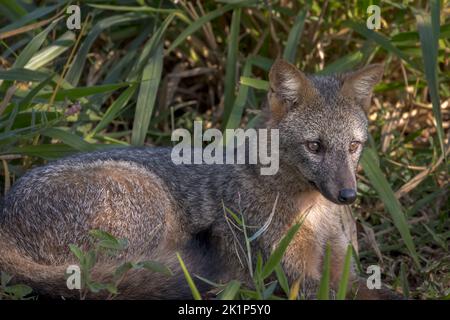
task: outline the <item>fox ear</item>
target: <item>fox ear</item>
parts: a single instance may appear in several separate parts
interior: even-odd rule
[[[372,64],[354,72],[348,74],[343,77],[343,83],[341,91],[343,95],[355,98],[355,99],[361,103],[363,108],[367,111],[370,105],[370,100],[372,95],[373,87],[381,80],[384,70],[384,64]]]
[[[293,65],[282,59],[277,59],[272,66],[269,73],[269,80],[270,88],[268,97],[273,117],[282,117],[288,110],[288,108],[299,100],[304,100],[307,96],[312,95],[315,91],[314,87],[308,78],[299,70]]]

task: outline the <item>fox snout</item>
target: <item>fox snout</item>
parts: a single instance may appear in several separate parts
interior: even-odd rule
[[[356,187],[346,187],[338,188],[334,185],[329,185],[323,186],[318,185],[317,188],[322,195],[329,200],[337,204],[344,205],[352,204],[356,200],[357,196]]]

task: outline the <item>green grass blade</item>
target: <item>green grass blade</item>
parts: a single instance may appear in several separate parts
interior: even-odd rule
[[[50,128],[43,131],[42,132],[43,135],[48,136],[54,139],[60,140],[66,144],[79,151],[86,152],[93,151],[96,149],[95,145],[90,144],[85,141],[81,137],[66,131],[60,129],[54,128]]]
[[[348,245],[344,262],[344,265],[342,273],[336,298],[338,300],[344,300],[346,297],[349,279],[351,266],[352,250],[352,246]]]
[[[254,66],[260,68],[268,73],[274,61],[273,60],[259,55],[254,55],[256,56],[252,56],[249,58]]]
[[[193,280],[188,271],[186,266],[183,261],[179,253],[176,253],[178,259],[181,267],[183,271],[185,277],[191,290],[193,296],[195,300],[202,300],[201,296]]]
[[[227,55],[226,68],[224,88],[224,103],[223,124],[227,124],[226,123],[233,107],[235,97],[236,83],[236,70],[238,59],[239,35],[241,16],[241,8],[236,8],[233,12],[230,30],[230,33],[228,39],[228,51]]]
[[[150,58],[148,63],[144,68],[137,101],[132,133],[131,141],[133,145],[137,145],[139,146],[144,144],[148,128],[156,99],[158,88],[162,73],[163,55],[163,45],[161,42],[154,53]]]
[[[243,224],[243,220],[238,217],[235,213],[228,208],[224,207],[225,209],[225,210],[236,222],[239,226],[242,226]],[[224,206],[223,201],[222,204]]]
[[[438,41],[440,37],[440,1],[438,0],[432,0],[430,1],[431,13],[431,24],[433,39],[435,54],[436,57],[438,55],[439,43]]]
[[[377,163],[375,151],[370,148],[366,148],[361,157],[361,163],[367,176],[383,202],[387,210],[390,214],[393,220],[395,226],[400,233],[405,244],[417,266],[420,267],[420,264],[416,249],[401,205],[395,196],[394,193],[380,168]]]
[[[45,73],[26,69],[18,68],[13,68],[15,69],[4,70],[0,70],[0,79],[2,80],[15,81],[31,81],[29,82],[38,81],[43,81],[48,78],[49,75]]]
[[[87,56],[92,45],[97,38],[105,29],[122,24],[135,22],[141,19],[148,19],[148,15],[143,14],[128,13],[130,14],[126,14],[118,15],[106,18],[98,22],[92,29],[87,36],[83,41],[67,73],[65,80],[75,86],[78,84],[79,80],[84,69],[85,62],[88,60]]]
[[[357,272],[357,273],[362,274],[364,271],[360,260],[359,255],[356,249],[351,244],[352,251],[352,255],[354,263],[355,261],[355,265]]]
[[[46,39],[48,34],[56,25],[61,18],[55,20],[40,33],[31,40],[29,44],[25,47],[18,57],[13,65],[13,68],[23,68],[26,64],[39,49]]]
[[[168,27],[175,17],[173,14],[167,17],[145,46],[141,55],[130,75],[129,79],[135,79],[140,68],[140,63],[145,63],[142,73],[140,86],[138,95],[131,139],[132,145],[143,145],[146,137],[154,107],[159,85],[161,79],[163,64],[163,49],[164,35]]]
[[[327,243],[323,266],[322,275],[317,295],[317,299],[320,300],[329,300],[330,280],[330,274],[331,268],[330,264],[331,256],[331,248],[329,244],[330,243]]]
[[[267,288],[263,291],[262,296],[262,300],[267,300],[272,297],[274,292],[278,285],[277,281],[275,281],[273,282],[267,286]]]
[[[84,253],[78,246],[73,244],[69,244],[69,248],[70,250],[75,256],[78,260],[80,263],[84,258]]]
[[[265,80],[257,79],[249,77],[242,76],[240,79],[240,84],[260,90],[268,91],[269,87],[269,82]]]
[[[148,6],[123,6],[113,5],[93,4],[87,4],[91,7],[99,9],[116,11],[135,12],[159,13],[168,13],[168,14],[180,12],[181,11],[177,9],[157,8],[156,8]]]
[[[282,288],[286,295],[286,296],[290,296],[289,295],[290,290],[287,277],[281,265],[282,264],[278,264],[275,269],[275,272],[279,283],[281,288]]]
[[[4,12],[2,9],[1,14],[3,15],[14,21],[15,20],[20,18],[26,15],[28,13],[27,12],[18,1],[14,0],[2,0],[0,3],[0,8],[4,9]]]
[[[299,46],[299,42],[303,31],[307,13],[308,9],[305,8],[300,11],[295,20],[294,24],[289,33],[287,43],[283,54],[283,58],[291,63],[295,63],[296,53],[297,55],[297,49]]]
[[[67,99],[74,100],[95,94],[109,92],[116,90],[129,85],[129,83],[120,83],[116,84],[110,84],[102,85],[87,87],[80,87],[71,89],[59,90],[55,97],[55,101],[64,101],[67,97]],[[38,95],[38,97],[43,98],[49,98],[52,96],[53,92],[43,93]],[[44,79],[48,76],[46,75]]]
[[[48,78],[43,81],[42,81],[27,93],[27,95],[22,99],[21,100],[19,104],[19,111],[21,111],[25,110],[30,107],[32,99],[46,86],[50,84],[52,80],[53,76],[49,76]]]
[[[25,68],[32,70],[36,70],[44,66],[55,59],[71,47],[75,42],[75,33],[68,31],[60,37],[52,44],[48,47],[38,52],[29,60],[25,66]]]
[[[400,277],[402,288],[403,294],[405,298],[409,298],[410,294],[409,286],[407,276],[406,267],[404,263],[405,262],[401,262],[400,269]]]
[[[343,56],[345,57],[340,58],[332,63],[327,65],[324,69],[318,72],[317,73],[317,74],[324,75],[328,75],[332,74],[345,72],[348,71],[356,66],[362,60],[363,56],[363,54],[359,51],[354,53],[353,53]]]
[[[244,110],[248,97],[249,87],[241,85],[236,99],[235,100],[233,107],[225,126],[226,129],[234,129],[238,127],[241,121]],[[243,77],[250,77],[252,65],[251,61],[248,59],[244,66],[243,73]]]
[[[241,284],[239,281],[233,280],[232,280],[225,288],[221,294],[219,295],[220,300],[234,300],[239,291]]]
[[[149,25],[145,27],[129,45],[126,54],[115,63],[106,75],[102,83],[104,84],[120,82],[123,79],[133,79],[129,82],[136,82],[139,77],[131,77],[130,72],[133,68],[133,66],[136,67],[136,57],[138,56],[138,52],[143,54],[145,47],[143,50],[141,46],[152,32],[153,26],[149,24]],[[111,94],[101,94],[89,98],[90,104],[96,106],[100,106],[107,101]]]
[[[268,81],[252,78],[251,77],[251,70],[253,63],[253,59],[249,58],[245,63],[242,76],[240,78],[240,85],[237,98],[234,103],[233,108],[231,112],[228,120],[225,126],[226,129],[236,129],[239,125],[241,121],[248,98],[249,98],[250,88],[267,91],[269,87]],[[225,144],[228,138],[225,135]]]
[[[114,120],[115,118],[127,104],[130,99],[136,91],[137,87],[136,85],[133,85],[128,88],[112,103],[103,116],[101,120],[97,125],[90,135],[90,138],[96,134],[107,126],[110,122]]]
[[[425,224],[423,222],[422,225],[432,237],[434,241],[435,242],[440,246],[447,252],[448,250],[448,246],[447,242],[438,235],[434,230]]]
[[[342,24],[349,27],[366,38],[373,41],[379,45],[388,52],[392,53],[396,55],[412,66],[417,68],[416,64],[411,60],[410,56],[392,44],[389,38],[379,33],[367,28],[365,24],[352,21],[346,21]]]
[[[240,1],[236,3],[231,3],[210,12],[202,16],[194,22],[189,25],[172,43],[168,49],[168,53],[174,49],[182,43],[187,37],[191,35],[199,29],[205,24],[214,19],[225,14],[227,12],[234,9],[241,7],[249,6],[258,2],[254,0],[250,0],[246,1]]]
[[[146,261],[138,263],[144,268],[151,271],[161,273],[167,276],[173,276],[173,272],[166,266],[158,262],[154,261]]]
[[[8,25],[0,29],[0,34],[4,32],[5,32],[19,28],[25,25],[34,21],[39,18],[43,17],[54,11],[54,10],[59,7],[64,3],[57,3],[57,4],[46,7],[40,7],[27,14],[19,19]]]
[[[300,292],[300,285],[301,279],[300,277],[294,281],[291,286],[289,290],[288,300],[297,300]]]
[[[14,154],[18,154],[31,156],[38,157],[48,160],[52,160],[60,158],[77,152],[77,150],[67,145],[63,144],[41,144],[39,145],[31,145],[20,147],[15,147],[8,149],[7,153]]]

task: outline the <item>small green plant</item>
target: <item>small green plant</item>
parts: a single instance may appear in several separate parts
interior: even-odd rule
[[[303,221],[291,227],[265,263],[263,260],[262,255],[258,253],[255,266],[253,266],[253,258],[250,243],[263,234],[268,227],[273,216],[278,198],[277,197],[271,214],[267,222],[251,236],[249,236],[245,219],[241,212],[240,217],[230,209],[223,206],[227,221],[235,238],[237,246],[245,256],[245,259],[240,257],[238,252],[239,261],[246,260],[249,273],[253,283],[253,288],[245,288],[240,281],[232,280],[226,284],[221,284],[215,283],[198,275],[196,277],[214,287],[218,290],[218,298],[222,300],[245,299],[255,299],[259,300],[274,299],[284,299],[274,294],[279,285],[286,295],[287,298],[291,292],[289,288],[287,278],[281,266],[281,260],[289,244],[300,228]],[[200,300],[201,296],[180,255],[177,254],[181,266],[194,298]],[[242,231],[245,241],[245,249],[239,242],[232,226]],[[275,274],[277,280],[273,280],[271,276]]]
[[[196,274],[197,278],[213,286],[218,292],[218,298],[222,300],[245,299],[254,299],[259,300],[274,299],[297,298],[299,290],[299,282],[295,284],[290,288],[288,284],[287,278],[281,266],[281,261],[286,250],[289,244],[299,230],[304,220],[292,226],[266,261],[264,261],[260,252],[256,257],[256,265],[251,248],[251,242],[255,240],[263,234],[269,226],[274,213],[278,197],[277,197],[271,214],[265,224],[250,237],[248,233],[248,229],[253,227],[246,224],[245,218],[242,213],[237,214],[223,205],[226,220],[235,239],[235,243],[239,260],[245,265],[242,261],[246,261],[248,271],[253,283],[252,288],[246,288],[240,281],[232,280],[228,283],[224,284],[215,283]],[[178,258],[193,295],[195,299],[201,299],[200,294],[185,265],[179,254]],[[239,241],[234,229],[241,231],[244,237],[244,247]],[[276,289],[280,289],[285,293],[285,297],[275,294]]]
[[[301,282],[300,278],[295,280],[290,286],[281,264],[282,259],[290,243],[294,237],[300,230],[306,216],[299,222],[291,227],[275,249],[266,261],[263,260],[262,255],[258,253],[255,266],[253,266],[253,260],[250,243],[263,234],[269,226],[276,207],[276,200],[271,215],[266,223],[249,238],[244,217],[241,212],[239,216],[228,208],[224,207],[224,211],[229,215],[225,218],[234,220],[228,224],[238,229],[243,233],[245,241],[246,252],[245,253],[242,245],[238,246],[248,259],[248,270],[253,282],[252,288],[246,288],[240,281],[232,280],[225,284],[215,283],[198,275],[195,275],[198,279],[214,287],[218,292],[217,296],[221,300],[231,300],[235,299],[254,300],[282,300],[286,299],[291,300],[296,300],[301,298],[300,292]],[[348,245],[341,277],[339,282],[338,291],[330,295],[332,291],[330,284],[331,260],[331,246],[327,244],[325,252],[323,270],[317,293],[317,298],[323,300],[334,299],[343,300],[347,297],[352,257],[357,260],[358,258],[352,245]],[[201,300],[202,298],[180,255],[176,253],[193,296],[195,300]],[[242,257],[238,258],[242,261]],[[233,230],[233,235],[236,235]]]
[[[32,292],[32,288],[23,284],[19,284],[11,285],[9,284],[12,278],[12,277],[5,273],[6,272],[1,272],[0,281],[0,300],[30,300],[35,298],[33,296],[29,296]]]
[[[265,262],[261,253],[257,253],[255,268],[253,264],[254,259],[251,248],[251,243],[261,236],[269,227],[274,214],[278,200],[277,196],[271,213],[265,224],[250,237],[248,233],[248,229],[253,227],[247,225],[241,209],[238,215],[224,206],[225,217],[235,237],[235,242],[247,258],[247,262],[248,270],[253,282],[253,289],[247,289],[243,288],[238,291],[236,281],[232,281],[224,287],[219,297],[222,299],[231,299],[239,297],[243,299],[279,299],[281,298],[274,294],[275,290],[279,287],[284,291],[287,297],[289,292],[287,278],[281,266],[281,261],[286,250],[289,244],[299,230],[304,220],[292,226],[266,261]],[[245,249],[239,245],[239,241],[233,230],[233,226],[242,231],[245,243]],[[271,276],[275,274],[276,280]]]
[[[202,298],[199,291],[196,286],[186,266],[179,253],[177,253],[177,257],[179,261],[181,267],[185,276],[187,282],[191,290],[193,296],[195,300],[202,300]]]
[[[81,282],[80,299],[84,300],[89,293],[96,294],[106,290],[109,294],[106,299],[112,299],[119,294],[119,285],[129,271],[134,270],[145,269],[154,272],[162,273],[168,276],[172,276],[172,271],[164,265],[154,261],[148,261],[132,262],[126,261],[119,265],[108,277],[109,280],[100,282],[92,278],[93,271],[100,257],[104,255],[111,256],[116,256],[127,247],[127,243],[126,239],[118,239],[107,232],[99,230],[92,230],[90,233],[92,244],[92,248],[88,250],[84,251],[79,247],[73,244],[69,245],[71,251],[76,257],[79,263],[81,274]]]

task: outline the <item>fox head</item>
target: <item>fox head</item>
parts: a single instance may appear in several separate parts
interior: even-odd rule
[[[294,169],[302,179],[320,192],[327,199],[338,204],[351,204],[356,198],[356,171],[363,146],[367,139],[368,123],[366,113],[369,107],[373,86],[381,79],[383,72],[383,65],[379,64],[370,65],[357,71],[345,74],[332,76],[307,76],[291,64],[283,60],[277,60],[272,67],[269,74],[270,89],[268,95],[268,100],[271,114],[269,127],[278,129],[280,134],[280,162]]]

